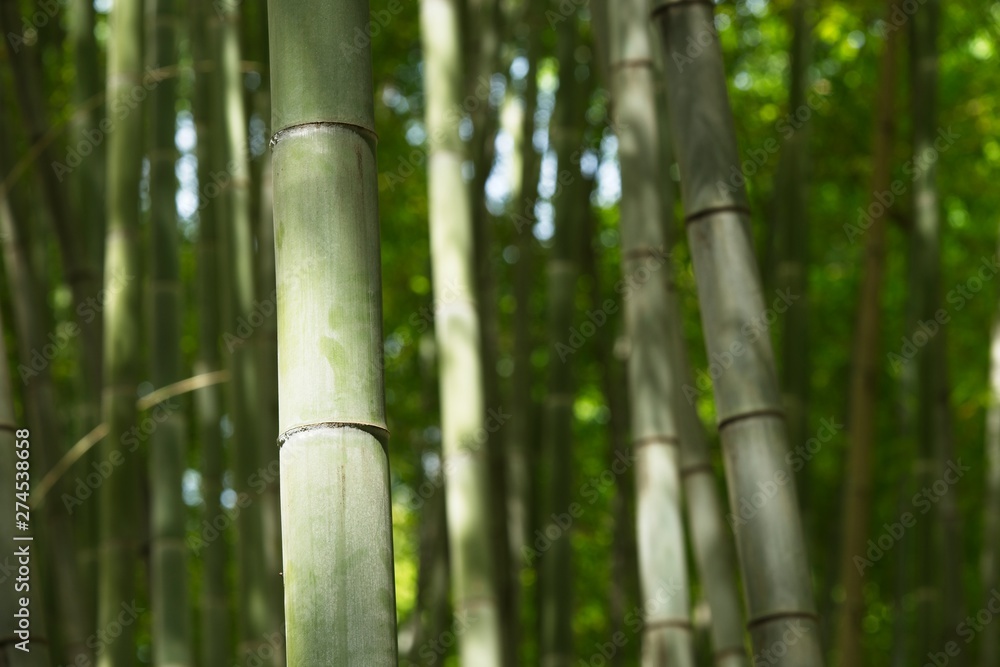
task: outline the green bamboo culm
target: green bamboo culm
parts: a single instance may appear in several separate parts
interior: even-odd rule
[[[680,461],[687,529],[700,583],[711,613],[709,626],[715,667],[744,667],[748,664],[741,599],[736,570],[736,559],[732,533],[726,521],[724,499],[720,498],[715,471],[704,426],[698,414],[696,400],[700,394],[691,369],[683,328],[683,316],[674,276],[674,268],[671,261],[665,268],[665,279],[668,285],[666,306],[669,338],[673,356],[674,381],[683,397],[678,403],[677,422],[680,441]],[[660,137],[660,174],[667,174],[673,162],[673,149],[666,129],[669,125],[665,86],[661,85],[656,89]],[[661,194],[668,249],[676,247],[674,211],[676,188],[668,181]],[[657,74],[662,84],[663,58],[659,49],[655,49]]]
[[[823,664],[818,624],[792,472],[785,459],[788,451],[782,404],[771,346],[767,335],[745,336],[741,328],[766,310],[754,253],[746,193],[742,186],[726,186],[733,169],[739,171],[739,158],[727,95],[724,68],[711,2],[659,1],[653,13],[662,33],[671,129],[680,169],[685,216],[709,358],[726,360],[728,368],[715,379],[714,390],[733,514],[758,490],[758,484],[779,477],[786,482],[775,487],[775,495],[753,518],[735,525],[738,554],[746,590],[748,624],[755,652],[769,651],[778,666],[817,667]],[[684,54],[689,44],[707,42],[695,58]],[[769,650],[778,641],[786,650],[782,656]],[[793,630],[796,642],[783,641],[782,636]]]
[[[280,579],[278,569],[268,569],[266,558],[269,548],[264,533],[265,525],[277,525],[277,517],[265,518],[279,509],[273,506],[273,494],[258,494],[251,481],[273,461],[273,441],[266,439],[262,427],[260,381],[255,332],[241,333],[238,322],[255,311],[256,281],[253,224],[251,217],[251,177],[240,41],[240,4],[235,2],[213,3],[213,20],[217,21],[215,40],[215,63],[220,69],[214,100],[215,120],[221,124],[223,172],[213,172],[212,177],[222,190],[219,212],[222,267],[222,316],[223,340],[231,376],[228,395],[229,415],[232,425],[234,489],[243,505],[236,520],[238,589],[240,600],[237,655],[242,659],[254,653],[267,665],[276,665],[276,656],[259,654],[259,650],[281,626],[278,614]]]
[[[305,3],[298,0],[274,0],[268,5],[271,63],[273,204],[278,308],[280,487],[287,665],[291,667],[357,664],[385,667],[397,665],[392,535],[382,361],[381,283],[372,73],[370,47],[354,48],[354,34],[369,24],[369,5],[364,1]]]
[[[107,93],[110,109],[128,109],[128,113],[115,113],[107,140],[107,235],[104,272],[107,289],[104,316],[104,374],[103,419],[109,430],[100,447],[100,460],[121,459],[121,463],[100,488],[98,627],[105,628],[117,623],[123,606],[135,603],[140,540],[139,489],[141,458],[132,439],[125,436],[137,422],[136,393],[140,359],[139,190],[143,150],[143,105],[134,105],[130,97],[142,80],[143,0],[118,0],[111,11],[107,61],[108,65]],[[97,659],[98,667],[129,667],[136,662],[134,635],[137,623],[122,624],[122,633]]]
[[[202,561],[202,574],[200,602],[200,657],[202,665],[225,664],[230,658],[230,624],[226,574],[227,556],[226,539],[207,533],[204,527],[225,514],[221,501],[223,486],[224,461],[220,422],[222,415],[222,391],[217,383],[198,389],[194,397],[198,437],[201,453],[201,490],[204,503],[204,513],[199,534],[192,544],[192,555]],[[220,338],[218,207],[218,197],[199,201],[197,242],[196,246],[197,266],[198,354],[194,366],[195,375],[216,372],[221,369]],[[213,139],[219,132],[209,133],[215,116],[212,102],[218,76],[216,68],[207,66],[214,51],[214,30],[209,28],[209,17],[214,14],[213,6],[202,2],[189,5],[191,25],[190,34],[191,51],[196,73],[194,96],[192,107],[197,138],[199,184],[209,182],[210,174],[223,166],[219,140]],[[205,198],[209,192],[207,185],[199,189]]]
[[[583,208],[587,203],[586,187],[579,166],[579,156],[583,142],[583,84],[576,79],[576,50],[580,42],[576,12],[558,24],[556,33],[559,80],[550,132],[559,172],[567,182],[552,198],[555,209],[552,245],[547,262],[547,297],[548,378],[542,419],[542,476],[540,481],[541,519],[543,526],[549,526],[558,516],[568,512],[573,501],[572,483],[574,399],[572,364],[575,359],[565,351],[575,311],[575,298],[578,274],[580,228],[584,220]],[[569,667],[573,660],[572,601],[573,586],[571,537],[568,531],[561,534],[541,556],[539,580],[540,601],[540,662],[543,667]]]
[[[865,610],[864,565],[859,566],[859,557],[863,555],[869,535],[872,497],[874,449],[876,445],[878,386],[873,380],[879,378],[882,305],[882,286],[885,280],[887,245],[888,211],[882,210],[881,214],[872,216],[873,220],[864,237],[864,271],[861,284],[852,361],[847,459],[841,518],[840,581],[844,591],[844,600],[838,611],[832,664],[842,667],[854,667],[864,665],[863,643]],[[887,35],[880,58],[872,149],[872,193],[879,193],[890,187],[892,174],[892,148],[895,131],[895,94],[898,40],[894,30]],[[886,7],[886,16],[890,18],[893,4],[891,0]],[[926,633],[917,636],[918,642],[924,639]],[[919,526],[912,535],[921,535]]]
[[[99,120],[103,117],[104,105],[95,103],[94,99],[104,92],[98,64],[98,50],[94,34],[95,12],[92,0],[71,0],[67,7],[67,35],[72,46],[74,73],[73,100],[76,110],[70,122],[72,135],[71,146],[86,140],[86,133],[99,125]],[[87,257],[86,267],[94,272],[93,281],[99,284],[102,279],[105,214],[105,147],[103,142],[94,147],[86,168],[74,170],[72,180],[75,207],[80,213],[82,248]],[[88,503],[80,508],[80,518],[74,521],[77,527],[77,545],[84,598],[81,602],[88,615],[82,621],[88,629],[93,626],[96,603],[97,560],[96,542],[98,517],[96,503]],[[87,359],[88,367],[83,374],[87,389],[81,399],[81,418],[84,423],[83,432],[100,423],[101,361],[98,354],[95,359]],[[82,468],[90,470],[97,451],[91,448],[80,463]],[[88,325],[96,329],[95,338],[99,341],[101,337],[100,318]],[[97,344],[86,356],[101,350]]]
[[[624,0],[609,5],[610,70],[614,117],[622,175],[621,221],[622,271],[626,283],[634,286],[625,299],[625,328],[629,343],[627,374],[630,400],[632,449],[637,457],[636,513],[641,600],[658,602],[643,620],[642,664],[649,667],[660,665],[694,666],[694,657],[689,608],[690,597],[681,506],[678,415],[680,397],[668,328],[668,282],[660,271],[669,271],[661,197],[659,138],[651,32],[647,18],[645,0]]]
[[[186,532],[187,509],[182,496],[182,478],[185,468],[186,430],[183,413],[169,402],[153,409],[166,414],[151,438],[149,455],[151,568],[151,596],[153,664],[162,667],[184,667],[192,664],[190,637]],[[178,156],[174,139],[176,118],[175,109],[176,83],[173,77],[160,81],[150,96],[149,194],[150,198],[150,343],[152,348],[150,378],[155,387],[163,387],[183,379],[180,348],[181,315],[177,220],[175,198],[177,187],[175,164]],[[147,7],[148,62],[156,69],[176,62],[175,11],[173,0],[150,0]]]
[[[428,136],[428,169],[431,252],[434,281],[435,329],[439,359],[442,432],[453,609],[457,620],[468,626],[459,639],[460,664],[500,667],[503,663],[493,539],[490,484],[485,424],[486,412],[478,312],[476,306],[472,197],[461,170],[467,155],[453,110],[461,108],[463,96],[460,37],[460,11],[458,0],[420,0],[420,17],[424,60],[425,120]]]

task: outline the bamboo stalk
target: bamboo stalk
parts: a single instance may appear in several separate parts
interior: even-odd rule
[[[151,558],[151,596],[153,664],[165,667],[182,667],[193,664],[188,607],[188,577],[186,535],[187,509],[182,496],[182,478],[186,467],[185,458],[186,423],[181,411],[171,410],[152,435],[149,454]],[[174,79],[158,83],[150,98],[150,197],[151,233],[150,238],[151,366],[150,379],[156,387],[179,382],[181,375],[181,356],[178,344],[181,336],[181,310],[177,218],[175,199],[177,183],[174,171],[177,154],[174,137],[176,125],[175,103],[176,89]],[[174,3],[170,0],[152,0],[147,6],[148,61],[158,67],[177,58]]]
[[[136,578],[140,539],[139,491],[140,459],[125,448],[126,434],[137,419],[135,400],[140,361],[139,198],[142,152],[143,109],[141,105],[123,116],[115,115],[113,132],[108,135],[107,156],[108,213],[105,278],[109,293],[104,314],[104,372],[103,421],[108,424],[109,434],[102,442],[101,455],[105,460],[115,456],[123,457],[121,467],[100,486],[98,627],[103,628],[117,622],[123,604],[132,604],[136,598]],[[143,20],[143,0],[119,0],[112,9],[110,20],[107,90],[111,105],[121,104],[141,80]],[[135,662],[135,623],[122,626],[122,633],[97,659],[97,667],[124,667]],[[122,275],[132,277],[119,286],[114,283]]]
[[[564,185],[551,199],[555,210],[552,244],[547,261],[547,336],[549,347],[548,376],[542,423],[542,469],[541,486],[542,530],[547,530],[558,517],[567,515],[573,502],[572,483],[574,400],[573,359],[561,351],[573,321],[578,272],[580,228],[583,220],[582,207],[588,202],[580,190],[586,189],[579,166],[579,152],[583,144],[583,115],[581,107],[585,89],[576,79],[575,49],[580,42],[576,14],[572,13],[556,27],[556,46],[559,69],[559,84],[549,133],[559,172]],[[543,667],[562,667],[570,665],[573,659],[572,602],[573,583],[572,556],[572,528],[560,526],[560,533],[540,559],[539,590],[541,595],[540,622],[540,662]]]
[[[885,270],[886,219],[884,213],[875,218],[865,237],[865,264],[855,336],[850,396],[849,449],[843,500],[842,529],[843,538],[840,556],[840,578],[847,596],[839,612],[835,656],[838,664],[850,667],[863,665],[862,624],[864,610],[863,571],[854,560],[864,552],[869,529],[872,488],[872,453],[875,435],[875,419],[878,394],[877,379],[881,362],[879,351],[879,333],[881,325],[881,293]],[[881,193],[889,187],[891,176],[891,153],[894,125],[894,90],[896,63],[896,33],[890,33],[881,56],[873,147],[872,192]]]
[[[368,2],[316,3],[275,0],[269,6],[271,58],[275,243],[278,301],[279,397],[282,545],[288,666],[356,664],[388,667],[397,663],[393,560],[383,383],[380,261],[371,57],[368,46],[344,54],[339,47],[353,43],[354,30],[363,30],[369,21]]]
[[[772,482],[774,495],[746,525],[736,525],[736,538],[746,595],[749,628],[755,652],[770,651],[779,644],[785,648],[783,655],[773,652],[774,664],[801,667],[822,666],[819,631],[793,477],[785,458],[789,450],[772,350],[766,335],[749,340],[740,330],[766,309],[755,259],[744,187],[720,187],[739,163],[720,46],[713,25],[712,3],[667,1],[656,2],[654,16],[662,33],[671,128],[682,177],[682,198],[701,307],[703,325],[709,356],[727,366],[714,382],[719,427],[724,450],[731,506],[736,514],[741,501],[759,491],[758,484]],[[704,46],[695,59],[682,55],[690,40]],[[795,642],[782,639],[785,633],[794,630]]]
[[[435,331],[439,356],[442,431],[453,609],[457,620],[469,625],[459,639],[460,663],[497,667],[503,663],[501,628],[502,614],[498,597],[487,441],[483,362],[473,263],[474,251],[474,221],[471,192],[460,174],[465,155],[453,109],[461,108],[462,92],[459,4],[456,0],[422,0],[420,7],[422,41],[424,55],[425,121],[429,137],[428,152],[429,209],[435,304]]]
[[[615,3],[610,12],[610,72],[614,105],[614,122],[619,141],[619,160],[622,172],[621,227],[623,276],[634,287],[625,298],[625,328],[629,343],[628,373],[632,446],[637,455],[636,513],[641,595],[643,600],[667,600],[644,618],[642,665],[694,665],[694,656],[689,607],[690,599],[682,514],[678,418],[680,395],[668,327],[668,282],[656,274],[669,261],[663,225],[665,217],[661,202],[660,149],[651,34],[643,0],[631,0]]]

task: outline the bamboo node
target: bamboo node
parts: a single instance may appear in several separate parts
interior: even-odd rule
[[[316,430],[339,429],[354,429],[362,431],[376,438],[387,453],[387,445],[389,437],[389,431],[383,426],[359,421],[352,422],[326,421],[295,426],[288,429],[279,435],[277,442],[279,449],[293,436],[299,433]]]

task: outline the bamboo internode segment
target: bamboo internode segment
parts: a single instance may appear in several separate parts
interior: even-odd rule
[[[662,0],[653,12],[663,35],[670,120],[680,172],[683,202],[687,225],[716,400],[729,489],[734,516],[753,498],[766,495],[765,502],[753,502],[754,515],[734,522],[746,594],[750,633],[758,652],[780,643],[786,650],[776,664],[792,667],[816,667],[822,664],[819,635],[792,472],[786,460],[787,438],[768,327],[795,300],[786,295],[782,302],[765,303],[755,257],[733,123],[729,106],[723,62],[711,3]]]
[[[280,452],[280,479],[287,664],[291,667],[352,664],[386,667],[397,664],[393,554],[384,399],[379,218],[370,43],[355,45],[355,33],[364,30],[370,20],[367,1],[321,2],[271,0],[268,11],[271,50],[273,210],[277,297],[279,432],[284,434]]]

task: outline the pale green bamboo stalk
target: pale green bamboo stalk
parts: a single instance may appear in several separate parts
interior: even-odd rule
[[[109,430],[99,449],[101,458],[121,457],[122,463],[100,488],[98,628],[106,628],[117,621],[123,606],[136,602],[136,565],[139,558],[140,530],[139,500],[140,456],[128,442],[127,433],[137,421],[136,393],[140,356],[139,203],[139,182],[142,169],[143,104],[123,115],[115,114],[112,131],[108,134],[107,162],[108,214],[105,277],[108,290],[104,314],[104,374],[103,419]],[[143,0],[118,0],[110,13],[107,89],[110,109],[118,108],[142,81]],[[122,626],[122,633],[97,659],[97,667],[126,667],[135,663],[135,623]]]
[[[208,27],[213,8],[208,3],[194,3],[191,7],[191,48],[196,74],[193,113],[198,142],[198,180],[200,193],[198,217],[197,262],[198,355],[194,365],[195,374],[220,371],[220,281],[218,227],[220,215],[218,198],[207,198],[210,173],[223,164],[219,143],[213,137],[222,134],[210,130],[215,120],[211,103],[218,80],[218,73],[211,59],[214,49],[214,31]],[[201,643],[199,653],[202,665],[224,665],[231,658],[229,608],[226,583],[227,545],[222,535],[210,540],[204,523],[199,522],[199,539],[194,541],[193,555],[202,560],[200,611]],[[224,466],[220,421],[222,417],[222,398],[220,385],[213,384],[198,390],[194,397],[198,436],[201,452],[201,489],[204,505],[202,521],[210,523],[225,512],[221,502]]]
[[[769,651],[779,643],[785,648],[783,656],[773,652],[774,664],[782,666],[815,667],[822,665],[819,630],[792,472],[785,459],[789,450],[771,345],[766,335],[747,338],[741,328],[766,310],[750,230],[745,188],[720,187],[739,163],[720,46],[713,26],[713,4],[662,0],[655,5],[654,16],[662,32],[671,129],[682,178],[682,196],[698,290],[709,357],[725,367],[714,383],[717,413],[725,456],[731,504],[735,515],[742,500],[758,492],[758,485],[778,477],[786,483],[775,484],[774,495],[746,525],[736,525],[737,544],[745,587],[750,631],[755,652]],[[694,59],[683,54],[690,43],[704,45]],[[795,629],[795,642],[783,640],[783,634]]]
[[[425,120],[428,136],[429,211],[435,304],[435,332],[439,350],[441,411],[453,609],[457,620],[468,626],[459,638],[460,664],[499,667],[502,663],[501,612],[498,600],[488,458],[480,327],[476,301],[472,196],[460,170],[467,154],[458,133],[458,118],[453,117],[463,100],[459,8],[458,0],[421,0],[421,28],[424,57]]]
[[[661,202],[660,148],[651,34],[644,0],[623,0],[609,7],[610,70],[614,118],[622,176],[621,223],[623,277],[634,286],[625,299],[625,327],[629,342],[628,372],[632,445],[637,454],[636,515],[641,594],[642,600],[667,600],[644,617],[642,665],[694,665],[694,657],[689,608],[690,600],[682,515],[678,420],[680,393],[668,328],[668,284],[661,274],[651,278],[647,275],[665,269],[667,246],[663,226],[665,217]]]
[[[277,266],[282,548],[285,601],[287,664],[291,667],[357,664],[388,667],[397,663],[393,559],[382,364],[381,291],[372,73],[369,47],[342,51],[369,22],[368,3],[361,0],[337,3],[272,0],[269,9],[271,57],[275,245]]]
[[[983,506],[983,542],[980,564],[981,590],[988,598],[1000,583],[1000,306],[998,312],[995,317],[991,335],[989,355],[989,378],[990,396],[987,411],[985,453],[985,488]],[[980,667],[990,667],[1000,663],[1000,634],[987,632],[980,635]]]
[[[683,315],[677,293],[672,260],[664,267],[667,284],[667,320],[676,384],[684,395],[678,402],[678,430],[680,438],[680,464],[688,532],[702,588],[711,613],[710,633],[715,667],[742,667],[748,664],[740,590],[736,574],[736,559],[732,535],[725,518],[725,500],[720,498],[706,434],[693,396],[686,393],[683,388],[695,386],[683,330]],[[656,90],[660,136],[659,152],[661,173],[666,173],[673,161],[673,151],[666,129],[669,125],[665,86],[658,86]],[[667,248],[675,248],[674,230],[676,226],[673,213],[676,190],[670,181],[661,190],[661,200],[664,207]],[[658,75],[663,73],[662,54],[657,50],[655,61]]]
[[[171,410],[152,435],[149,454],[151,569],[152,656],[154,666],[183,667],[193,664],[190,642],[186,532],[187,509],[182,496],[182,479],[185,468],[186,425],[181,411]],[[151,380],[154,386],[163,387],[182,379],[180,346],[181,330],[181,310],[177,218],[175,199],[177,184],[174,167],[178,156],[174,140],[176,91],[175,78],[160,81],[150,98],[149,190],[151,223],[150,246],[150,346]],[[147,6],[148,63],[157,70],[176,62],[175,11],[173,0],[151,0]]]
[[[250,217],[251,187],[248,138],[239,34],[240,6],[237,2],[222,2],[212,6],[218,19],[215,63],[221,69],[215,99],[216,118],[221,119],[225,170],[218,179],[223,190],[220,221],[223,274],[222,326],[231,378],[227,400],[229,417],[233,427],[232,437],[234,490],[246,505],[236,518],[238,591],[241,612],[238,616],[238,656],[242,659],[268,644],[268,637],[281,628],[277,612],[280,584],[279,570],[268,569],[267,554],[274,549],[264,538],[265,524],[276,526],[274,494],[258,494],[252,485],[272,460],[264,456],[265,442],[270,442],[262,430],[260,373],[256,346],[251,343],[254,334],[241,334],[239,320],[247,321],[255,310],[256,278],[253,243],[253,224]],[[266,665],[276,664],[273,654],[259,657]]]

